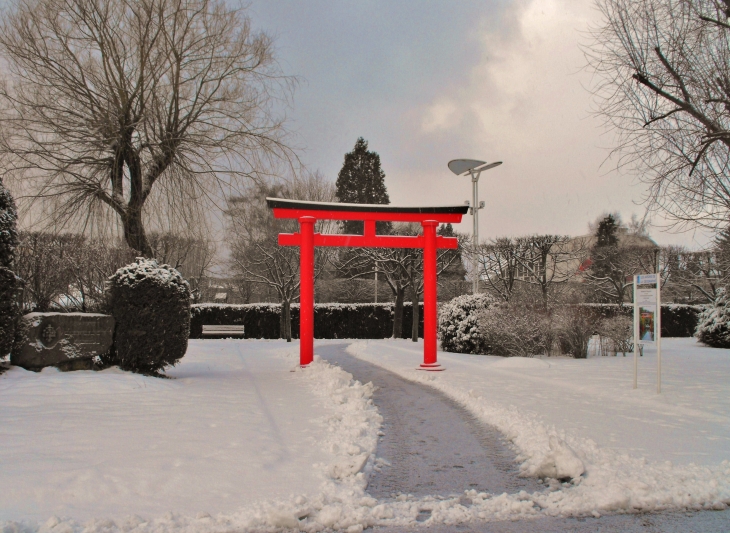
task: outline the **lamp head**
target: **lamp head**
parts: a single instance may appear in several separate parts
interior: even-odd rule
[[[457,159],[449,162],[448,165],[449,169],[454,173],[458,175],[465,175],[468,173],[479,172],[493,168],[502,164],[502,161],[495,162],[488,164],[483,161],[467,159]]]

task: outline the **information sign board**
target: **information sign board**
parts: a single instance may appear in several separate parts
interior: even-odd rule
[[[634,389],[638,387],[638,361],[639,345],[651,344],[656,346],[657,362],[657,393],[661,393],[661,299],[658,274],[657,273],[634,275]]]
[[[656,320],[657,298],[656,275],[653,275],[653,284],[648,283],[647,276],[639,276],[637,277],[646,283],[642,284],[637,283],[636,298],[636,305],[638,306],[639,334],[639,343],[654,343],[656,339]]]

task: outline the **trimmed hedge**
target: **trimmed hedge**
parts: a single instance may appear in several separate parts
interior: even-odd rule
[[[701,313],[705,310],[705,306],[699,305],[669,304],[667,305],[662,305],[661,316],[661,323],[662,337],[690,337],[694,336],[696,328],[699,323]]]
[[[322,339],[369,339],[388,338],[392,336],[393,310],[393,303],[377,304],[372,303],[350,304],[315,304],[314,313],[314,337]],[[202,338],[202,325],[244,325],[244,338],[279,339],[279,317],[281,310],[280,304],[259,303],[238,305],[228,304],[194,304],[191,308],[190,338]],[[405,302],[403,312],[403,338],[410,338],[412,319],[412,305]],[[299,304],[291,304],[292,338],[299,338]],[[419,337],[423,335],[423,303],[419,317]]]
[[[369,339],[390,338],[392,334],[393,303],[331,304],[315,304],[315,338],[331,339],[336,338]],[[243,325],[245,338],[279,339],[279,323],[280,305],[269,303],[245,304],[206,304],[192,304],[191,313],[190,338],[202,338],[202,325]],[[697,305],[668,304],[662,306],[662,337],[690,337],[694,335],[699,314],[705,307]],[[595,310],[604,318],[611,318],[619,314],[619,307],[614,304],[582,304]],[[410,338],[412,315],[410,303],[404,303],[404,309],[402,338]],[[292,337],[299,338],[299,304],[291,304]],[[423,335],[423,303],[419,316],[419,337]],[[632,317],[632,305],[624,305],[621,315]]]
[[[146,374],[157,374],[169,365],[174,365],[186,354],[190,324],[190,287],[178,271],[168,265],[158,265],[155,260],[138,258],[136,262],[121,268],[109,278],[108,288],[110,305],[115,321],[113,362],[123,369]]]
[[[662,337],[692,337],[699,322],[699,316],[704,310],[706,306],[700,305],[672,304],[663,304],[661,307],[661,321]],[[612,318],[620,314],[624,316],[633,317],[633,304],[629,304],[625,305],[620,308],[617,304],[580,304],[595,310],[600,314],[602,318]]]

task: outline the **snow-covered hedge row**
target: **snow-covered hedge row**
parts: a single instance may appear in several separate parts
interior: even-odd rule
[[[190,326],[190,287],[178,271],[168,265],[158,265],[155,260],[139,258],[136,262],[121,268],[109,278],[110,305],[115,322],[113,363],[123,369],[143,373],[156,374],[167,366],[176,364],[186,353]]]
[[[730,307],[727,294],[723,288],[721,292],[716,300],[714,305],[709,307],[700,314],[696,332],[696,336],[699,341],[710,346],[720,348],[730,348]]]
[[[393,303],[327,304],[315,304],[314,315],[314,338],[330,339],[341,338],[374,339],[391,337],[393,325]],[[245,338],[259,338],[272,339],[279,338],[279,320],[281,309],[280,304],[258,303],[237,305],[229,304],[194,304],[192,308],[190,338],[202,338],[202,325],[243,325]],[[403,310],[403,338],[410,338],[412,319],[412,309],[410,304],[406,303]],[[298,339],[299,329],[299,304],[291,304],[292,336]],[[421,312],[419,316],[419,335],[423,335],[423,314],[421,305]]]

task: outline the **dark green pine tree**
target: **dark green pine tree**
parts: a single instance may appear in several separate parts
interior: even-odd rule
[[[17,214],[15,204],[10,192],[5,189],[0,177],[0,267],[11,268],[13,263],[16,248],[18,244],[17,221]]]
[[[18,330],[16,326],[20,317],[20,309],[18,305],[17,298],[20,288],[20,281],[11,269],[13,265],[15,250],[18,244],[17,221],[17,214],[14,201],[9,192],[4,187],[0,178],[0,358],[7,356],[10,352],[14,343],[21,339],[15,335]]]
[[[367,141],[360,137],[357,141],[352,152],[345,154],[344,163],[336,182],[336,194],[339,202],[346,203],[389,204],[390,201],[384,181],[385,175],[381,168],[380,157],[376,152],[369,151]],[[363,234],[363,223],[359,221],[346,221],[343,225],[343,231],[347,234]],[[386,222],[377,222],[377,234],[386,234],[390,232],[390,224]]]
[[[591,266],[591,274],[596,279],[615,280],[620,283],[621,270],[618,268],[620,260],[620,253],[618,245],[618,231],[620,226],[618,220],[611,213],[599,221],[596,231],[596,243],[593,248],[591,254],[592,265]],[[598,296],[599,301],[603,299],[603,296]]]
[[[618,244],[618,236],[617,236],[619,225],[615,217],[611,214],[609,214],[599,222],[596,233],[597,240],[596,247],[615,246]]]

